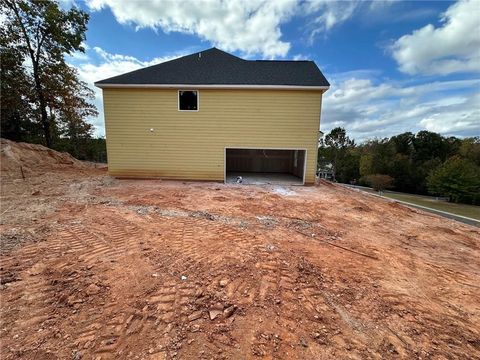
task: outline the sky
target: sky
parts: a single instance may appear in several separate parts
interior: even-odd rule
[[[367,139],[388,137],[405,131],[416,132],[423,130],[438,132],[446,136],[480,136],[480,0],[460,1],[364,1],[246,0],[240,1],[208,0],[130,0],[61,0],[62,7],[78,6],[90,14],[84,53],[75,53],[67,57],[67,62],[77,68],[80,76],[96,93],[95,104],[99,110],[99,116],[88,120],[94,125],[96,136],[105,136],[101,91],[92,84],[99,80],[210,48],[215,47],[246,59],[314,60],[332,85],[323,98],[320,130],[326,133],[336,126],[345,127],[348,135],[360,143]]]

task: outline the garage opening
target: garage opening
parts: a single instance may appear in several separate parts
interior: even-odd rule
[[[230,183],[242,182],[244,184],[255,184],[304,185],[306,150],[302,149],[255,149],[227,148],[225,151],[225,182]]]

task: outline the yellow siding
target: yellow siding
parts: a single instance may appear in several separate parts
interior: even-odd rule
[[[178,90],[162,89],[110,89],[103,89],[109,171],[112,176],[136,176],[141,177],[156,176],[164,178],[207,180],[224,180],[224,147],[284,148],[307,148],[306,183],[313,183],[316,169],[317,155],[317,143],[319,127],[321,99],[321,91],[259,90],[199,90],[199,112],[178,112]]]

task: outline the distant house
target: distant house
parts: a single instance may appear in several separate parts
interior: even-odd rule
[[[321,161],[321,165],[318,166],[317,175],[320,179],[334,180],[334,176],[333,165],[332,163],[322,163]]]
[[[329,88],[329,83],[313,61],[285,61],[245,60],[212,47],[211,49],[97,82],[95,85],[103,89],[103,94],[109,174],[119,177],[157,177],[169,179],[182,179],[226,181],[230,178],[254,176],[275,178],[281,181],[289,176],[299,183],[314,183],[315,177],[322,94]]]

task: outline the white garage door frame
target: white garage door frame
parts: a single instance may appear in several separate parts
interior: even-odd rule
[[[268,147],[264,147],[232,146],[227,146],[225,147],[224,148],[224,183],[228,182],[227,181],[226,160],[226,155],[227,149],[233,149],[240,150],[244,149],[251,150],[287,150],[292,151],[296,150],[301,151],[305,151],[304,165],[302,181],[302,185],[305,185],[306,165],[307,165],[308,151],[306,148],[288,148]]]

